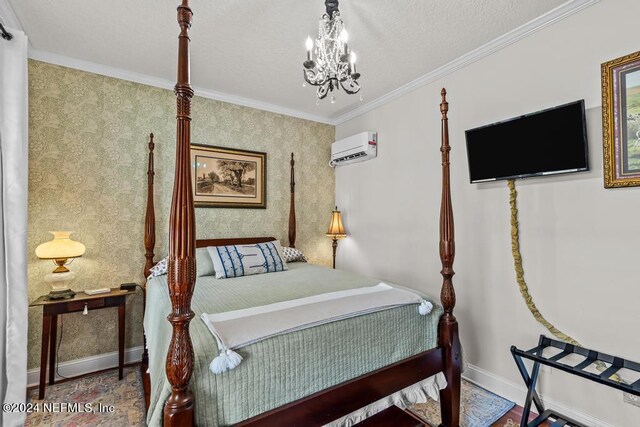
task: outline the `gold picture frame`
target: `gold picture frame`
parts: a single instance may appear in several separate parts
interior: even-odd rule
[[[234,149],[196,144],[191,144],[190,150],[192,170],[192,186],[194,203],[194,207],[221,208],[248,208],[265,209],[267,205],[266,173],[267,161],[267,154],[262,152]]]
[[[605,188],[640,186],[640,52],[636,52],[601,64],[602,88],[603,142],[604,183]]]

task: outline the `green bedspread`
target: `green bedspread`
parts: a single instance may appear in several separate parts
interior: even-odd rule
[[[209,364],[219,353],[215,339],[199,316],[203,313],[216,313],[262,305],[336,291],[377,285],[380,281],[337,270],[303,263],[290,263],[288,271],[228,279],[218,280],[213,276],[198,277],[191,307],[196,314],[190,325],[195,354],[194,373],[190,383],[194,396],[197,426],[219,426],[230,425],[379,368],[435,347],[437,343],[437,322],[443,310],[434,302],[434,310],[427,316],[418,315],[417,305],[394,308],[274,337],[236,350],[245,359],[236,369],[216,375],[209,370]],[[147,420],[150,426],[161,426],[164,402],[171,392],[165,373],[165,360],[171,334],[170,325],[166,319],[171,308],[166,275],[149,279],[147,286],[144,326],[148,346],[151,383],[151,400]]]

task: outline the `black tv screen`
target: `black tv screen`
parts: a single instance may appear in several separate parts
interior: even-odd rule
[[[584,99],[553,108],[465,131],[470,177],[472,183],[583,171],[588,170],[588,151]]]

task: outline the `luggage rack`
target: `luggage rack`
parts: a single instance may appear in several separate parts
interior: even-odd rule
[[[630,384],[610,378],[623,368],[640,374],[640,364],[623,358],[576,346],[541,335],[537,346],[525,352],[512,345],[511,352],[527,388],[527,394],[520,424],[521,427],[536,427],[551,419],[556,420],[550,425],[559,426],[588,427],[583,424],[550,410],[546,410],[535,389],[539,373],[540,363],[571,374],[635,395],[640,397],[640,378]],[[572,354],[576,354],[585,357],[583,361],[573,366],[560,362],[564,358]],[[586,371],[584,369],[597,362],[604,362],[608,367],[602,372],[597,374]],[[550,357],[543,357],[543,351],[548,348],[555,348],[562,351]],[[534,403],[540,415],[528,423],[532,403]],[[534,362],[532,370],[530,375],[524,363],[523,358]]]

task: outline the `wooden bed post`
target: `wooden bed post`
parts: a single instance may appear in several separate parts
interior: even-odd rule
[[[442,267],[443,282],[441,292],[441,300],[444,310],[439,322],[439,332],[438,345],[444,349],[444,367],[443,372],[449,385],[440,392],[442,425],[446,427],[458,427],[459,423],[461,380],[461,351],[458,333],[458,324],[453,312],[456,300],[452,279],[454,273],[453,266],[455,255],[454,224],[450,184],[450,162],[449,158],[450,150],[447,113],[448,109],[448,103],[446,99],[446,89],[441,90],[442,101],[440,105],[442,130],[442,143],[441,147],[442,163],[442,193],[440,217],[440,246],[439,251]]]
[[[189,382],[193,372],[194,352],[188,326],[195,313],[191,310],[191,303],[195,282],[195,217],[192,192],[190,150],[191,99],[194,93],[190,85],[189,37],[188,32],[192,22],[192,11],[187,0],[182,0],[182,4],[177,9],[177,18],[180,28],[178,55],[177,80],[175,91],[177,102],[177,120],[176,161],[173,192],[170,212],[168,285],[172,308],[168,318],[172,326],[172,335],[166,360],[166,374],[172,390],[164,408],[164,426],[194,426],[194,397],[189,388]]]
[[[148,158],[148,174],[147,201],[145,219],[144,237],[145,255],[146,260],[144,268],[144,275],[146,279],[150,274],[150,270],[154,265],[155,229],[154,189],[154,134],[150,132],[148,147],[149,151]],[[148,368],[148,353],[146,341],[146,336],[143,332],[143,351],[141,365],[141,370],[145,400],[145,407],[148,408],[150,401],[150,378],[147,372]],[[143,295],[143,314],[146,309],[146,295]]]
[[[296,233],[296,226],[295,203],[295,172],[294,168],[295,164],[294,158],[294,154],[292,151],[291,155],[291,159],[290,163],[291,167],[290,174],[290,186],[291,190],[290,197],[289,229],[288,237],[289,239],[289,246],[295,249]]]
[[[148,146],[149,150],[148,159],[148,169],[147,173],[148,177],[147,200],[147,203],[145,219],[145,226],[144,243],[146,252],[145,253],[146,263],[145,261],[144,273],[145,279],[149,276],[151,267],[152,268],[154,263],[155,231],[154,193],[154,146],[154,134],[150,133]]]

